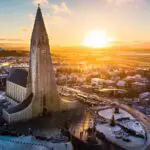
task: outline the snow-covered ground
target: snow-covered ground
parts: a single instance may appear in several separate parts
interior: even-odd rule
[[[115,116],[115,119],[127,118],[127,117],[131,119],[135,119],[131,114],[126,111],[122,109],[119,109],[119,112],[121,113],[118,113],[114,114],[114,113],[114,108],[108,108],[110,109],[101,110],[97,113],[102,117],[106,119],[111,119],[113,114],[115,115],[113,116]]]
[[[112,127],[108,124],[97,124],[96,126],[96,130],[101,132],[104,133],[104,134],[108,140],[109,140],[125,148],[125,149],[132,150],[134,149],[139,150],[143,150],[145,147],[145,139],[140,138],[133,136],[127,134],[129,133],[126,133],[126,132],[122,130],[122,128],[118,126]],[[126,137],[131,140],[129,141],[131,142],[124,141],[123,138]],[[117,135],[121,135],[121,137],[120,138],[116,138]]]
[[[131,120],[124,120],[120,122],[121,125],[129,129],[131,129],[135,131],[137,132],[135,133],[141,134],[145,136],[145,131],[143,127],[139,121]]]
[[[57,143],[53,143],[49,141],[39,140],[38,141],[35,137],[31,136],[22,136],[18,137],[4,136],[0,136],[0,150],[51,150],[49,149],[58,150],[73,150],[72,144],[69,142],[63,143],[65,142]]]
[[[0,92],[0,100],[6,99],[5,98],[5,92],[1,91]]]
[[[119,109],[119,112],[121,113],[115,114],[114,112],[114,108],[111,108],[107,109],[99,111],[99,115],[107,119],[111,119],[113,114],[115,115],[115,119],[127,118],[125,117],[129,118],[129,120],[125,120],[127,119],[119,121],[119,124],[129,129],[131,129],[135,131],[139,134],[141,134],[145,136],[145,130],[139,121],[138,121],[130,114],[126,111],[122,109]]]
[[[10,106],[14,106],[18,105],[18,103],[6,95],[6,93],[2,91],[0,91],[0,102],[2,107],[4,103],[7,104],[5,103],[9,104],[9,108]]]

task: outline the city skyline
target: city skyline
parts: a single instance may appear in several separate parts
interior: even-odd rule
[[[112,37],[113,40],[112,43],[123,44],[127,45],[130,43],[149,43],[150,35],[150,18],[149,20],[150,12],[150,3],[146,0],[118,0],[120,1],[114,0],[79,0],[50,0],[25,0],[27,1],[19,0],[12,0],[14,1],[2,0],[0,6],[0,16],[1,22],[0,35],[0,43],[12,43],[29,44],[29,40],[31,36],[31,33],[34,20],[35,13],[35,9],[38,3],[40,3],[43,12],[43,16],[45,20],[46,27],[48,31],[49,38],[51,46],[71,46],[82,45],[85,39],[88,32],[95,31],[104,31],[107,37]]]

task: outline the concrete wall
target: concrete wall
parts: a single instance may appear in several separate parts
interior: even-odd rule
[[[32,102],[29,106],[22,110],[18,112],[10,114],[11,113],[8,113],[4,108],[2,111],[2,117],[9,123],[20,121],[27,120],[32,118]]]
[[[14,99],[19,102],[22,102],[26,97],[26,93],[27,89],[26,88],[12,82],[8,81],[6,83],[6,94],[10,97]]]

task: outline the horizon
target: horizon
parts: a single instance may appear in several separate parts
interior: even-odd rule
[[[143,43],[135,41],[136,42],[127,43],[129,44],[121,42],[120,41],[119,45],[117,41],[116,44],[114,44],[108,47],[93,47],[81,45],[52,45],[50,42],[50,48],[53,50],[73,49],[71,50],[75,49],[79,49],[81,50],[85,49],[90,50],[88,49],[93,50],[116,50],[120,49],[124,51],[125,50],[132,50],[136,49],[143,50],[150,50],[150,42],[143,42]],[[9,43],[11,42],[7,43],[8,42],[2,43],[0,41],[0,48],[1,48],[8,51],[8,50],[12,51],[10,50],[17,50],[22,51],[20,50],[25,51],[23,50],[27,51],[30,51],[30,44],[28,43],[29,44],[21,43]]]

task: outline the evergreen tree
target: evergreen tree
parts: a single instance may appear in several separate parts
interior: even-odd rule
[[[112,118],[110,124],[111,126],[115,126],[116,124],[114,115],[113,113]]]

